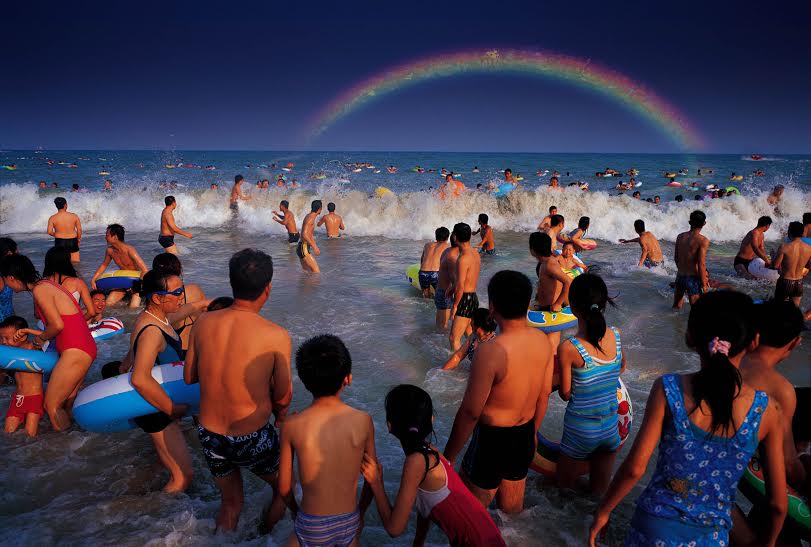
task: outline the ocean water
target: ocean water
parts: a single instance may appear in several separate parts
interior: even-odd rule
[[[766,239],[772,251],[788,223],[811,209],[811,156],[777,156],[754,162],[743,156],[401,153],[341,153],[0,151],[0,165],[17,164],[17,170],[0,169],[0,233],[12,236],[40,268],[51,239],[44,232],[54,196],[64,195],[85,227],[79,273],[88,279],[103,258],[105,225],[120,221],[147,264],[160,250],[157,239],[162,199],[168,192],[178,197],[177,223],[195,234],[193,240],[177,237],[186,281],[199,283],[210,297],[228,295],[227,260],[234,251],[251,246],[270,252],[276,264],[272,295],[262,314],[290,330],[295,346],[314,334],[329,332],[344,338],[352,354],[354,383],[346,392],[346,401],[372,414],[389,496],[394,497],[403,457],[398,442],[386,433],[382,399],[389,388],[399,383],[416,383],[430,392],[435,403],[438,446],[444,446],[466,384],[467,364],[448,374],[437,369],[448,356],[447,336],[433,329],[434,307],[408,285],[403,270],[417,258],[436,227],[463,221],[474,224],[478,213],[489,213],[496,235],[497,255],[484,258],[478,293],[486,306],[486,281],[499,269],[516,269],[532,275],[535,263],[527,251],[527,237],[553,203],[572,225],[583,214],[591,217],[590,235],[598,239],[600,247],[584,256],[587,263],[599,265],[618,307],[608,312],[608,322],[621,328],[629,368],[624,377],[635,406],[635,436],[651,384],[661,373],[694,371],[699,361],[683,342],[687,311],[671,312],[672,239],[687,227],[688,212],[699,207],[708,214],[710,275],[756,297],[766,297],[774,289],[765,283],[735,279],[731,264],[739,241],[763,213],[776,219]],[[0,437],[4,464],[0,469],[0,543],[116,543],[124,545],[282,544],[292,530],[287,518],[267,537],[256,532],[261,509],[270,498],[270,489],[246,473],[246,504],[238,530],[224,537],[212,535],[218,499],[190,423],[183,423],[197,475],[184,495],[168,496],[158,492],[164,481],[147,435],[138,430],[108,436],[76,430],[55,434],[43,420],[39,437],[31,442],[21,434]],[[525,512],[514,517],[492,512],[509,545],[583,545],[595,502],[582,496],[563,495],[532,472],[528,482]],[[320,276],[304,275],[281,227],[272,221],[270,211],[287,198],[299,221],[314,198],[335,202],[347,225],[347,237],[328,241],[321,235]],[[468,187],[498,179],[505,166],[524,176],[524,187],[499,200],[475,191],[455,200],[439,201],[425,189],[439,186],[441,167],[461,173]],[[689,167],[687,179],[726,186],[731,172],[745,175],[739,198],[677,204],[671,200],[679,192],[691,200],[692,192],[664,187],[663,171]],[[632,237],[635,218],[642,218],[661,240],[670,264],[662,273],[636,269],[638,246],[614,244],[621,237]],[[594,173],[607,167],[639,170],[643,197],[662,196],[659,206],[614,195],[615,179],[597,179]],[[811,385],[811,348],[802,344],[780,368],[797,385]],[[647,476],[614,513],[607,544],[619,545]],[[410,544],[414,528],[398,539],[388,538],[373,507],[369,510],[362,541],[363,545]],[[100,353],[85,382],[97,382],[101,365],[126,353],[126,336],[99,343]],[[537,170],[560,170],[563,186],[573,179],[589,181],[592,192],[552,191],[542,186],[550,176],[535,176]],[[236,173],[244,174],[251,199],[233,218],[227,206],[228,190]],[[542,431],[553,439],[560,435],[565,404],[553,393]],[[300,187],[259,191],[251,186],[260,178],[274,178],[281,173]],[[765,203],[766,193],[777,183],[788,187],[778,212]],[[292,410],[304,408],[311,398],[296,378]],[[30,320],[33,312],[30,295],[16,295],[15,309]],[[113,314],[130,327],[137,313],[117,308]],[[60,190],[40,192],[35,185],[40,180],[59,182]],[[366,161],[376,167],[355,172],[345,164]],[[0,388],[0,408],[7,407],[13,390]],[[695,177],[697,167],[714,168],[714,177]],[[445,537],[434,528],[428,541],[442,545]],[[389,187],[394,194],[374,198],[377,186]],[[100,192],[104,178],[113,180],[114,192]],[[218,167],[213,172],[197,167],[165,168],[177,164]],[[411,173],[416,164],[438,172]],[[79,183],[85,192],[66,192],[72,183]],[[172,190],[161,189],[161,181],[178,183]],[[397,175],[385,172],[388,164],[400,167]],[[629,451],[630,441],[619,453],[620,462]],[[764,169],[765,177],[750,176],[755,169]],[[220,185],[219,191],[207,190],[212,182]],[[325,179],[308,178],[323,171]],[[278,168],[293,163],[290,172]]]

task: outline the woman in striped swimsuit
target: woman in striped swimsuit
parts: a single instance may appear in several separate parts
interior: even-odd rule
[[[601,346],[608,331],[603,313],[610,300],[605,283],[598,275],[584,273],[573,280],[570,288],[569,299],[572,312],[578,319],[578,333],[560,344],[558,351],[561,379],[559,390],[560,397],[569,402],[564,419],[564,428],[557,468],[558,485],[562,488],[571,488],[580,474],[578,460],[589,460],[590,491],[601,495],[608,487],[615,457],[621,443],[617,423],[617,396],[618,380],[626,365],[622,351],[620,333],[617,328],[611,326],[610,342]]]

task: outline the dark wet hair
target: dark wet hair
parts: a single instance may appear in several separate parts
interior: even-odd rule
[[[802,222],[804,225],[811,224],[811,212],[808,212],[803,214],[802,218]]]
[[[234,254],[229,261],[229,279],[232,290],[233,298],[252,301],[257,299],[271,282],[273,275],[273,264],[271,256],[259,250],[248,248]]]
[[[550,225],[553,227],[558,225],[564,222],[564,217],[561,215],[557,214],[550,216]]]
[[[283,200],[280,202],[280,206],[282,206],[286,208],[289,208],[289,203],[287,200]]]
[[[311,212],[317,212],[322,209],[322,201],[320,200],[313,200],[311,204]]]
[[[65,247],[52,247],[46,252],[42,277],[49,277],[55,274],[67,277],[79,277],[70,259],[70,253]]]
[[[170,196],[165,197],[164,201],[166,206],[169,206],[176,202],[176,201],[175,197],[170,195]]]
[[[691,228],[698,228],[703,227],[706,223],[706,216],[704,212],[700,210],[696,210],[691,213],[689,219],[689,224]]]
[[[798,238],[803,236],[804,231],[804,227],[802,223],[797,221],[793,221],[789,223],[788,230],[788,237],[792,239]]]
[[[307,390],[316,398],[336,394],[341,388],[345,379],[351,372],[352,363],[350,354],[344,343],[336,336],[324,334],[309,339],[300,346],[296,353],[296,366],[299,377]]]
[[[59,211],[67,206],[67,202],[65,198],[63,197],[58,197],[54,199],[54,204]]]
[[[77,183],[73,183],[72,185],[72,189],[77,190],[80,188],[79,184]]]
[[[443,226],[436,229],[435,234],[436,241],[447,241],[450,236],[450,232],[447,228]]]
[[[674,198],[676,202],[681,202],[683,201],[683,197],[682,195],[678,195]]]
[[[6,237],[0,237],[0,259],[7,255],[16,254],[18,247],[16,242],[12,238]]]
[[[145,304],[148,304],[150,296],[156,292],[161,291],[166,291],[168,286],[167,282],[170,277],[177,277],[177,274],[169,271],[157,269],[153,269],[146,273],[140,281],[139,295],[145,300]]]
[[[15,254],[7,256],[0,261],[0,276],[5,277],[12,277],[24,283],[36,283],[42,278],[29,258],[24,255]]]
[[[636,219],[634,223],[634,228],[637,233],[641,233],[645,232],[645,224],[643,220],[639,219]]]
[[[497,323],[491,316],[489,309],[481,307],[475,310],[472,320],[473,328],[481,328],[488,332],[494,332],[497,327]]]
[[[510,168],[506,168],[504,171],[505,174],[510,173],[511,175],[512,171]]]
[[[472,231],[469,225],[465,223],[458,223],[453,227],[453,232],[455,236],[458,243],[465,243],[470,241],[471,237]]]
[[[152,270],[159,270],[168,272],[179,277],[182,276],[182,265],[180,259],[174,254],[165,252],[157,255],[153,258],[152,265]]]
[[[235,183],[235,184],[240,182],[244,180],[244,177],[241,175],[236,175],[234,179]]]
[[[225,296],[221,296],[212,300],[209,304],[206,311],[215,311],[227,308],[233,304],[234,300],[232,297]]]
[[[107,226],[107,230],[111,235],[116,237],[119,241],[124,242],[125,240],[125,230],[123,226],[119,224],[115,223]]]
[[[327,208],[328,212],[334,212],[336,208],[336,207],[335,203],[330,202],[329,204],[328,202]]]
[[[590,219],[588,216],[584,216],[579,219],[578,224],[578,228],[583,230],[587,230],[590,224]]]
[[[573,241],[566,241],[562,243],[562,247],[560,248],[565,248],[566,246],[570,246],[574,248],[575,246]]]
[[[97,295],[101,295],[105,297],[105,300],[107,296],[105,292],[99,289],[94,289],[90,291],[90,294],[91,298]]]
[[[549,213],[551,214],[553,210],[557,211],[557,207],[554,205],[553,205],[549,207]]]
[[[569,289],[569,303],[572,310],[582,317],[585,324],[585,338],[593,346],[602,351],[600,343],[605,335],[607,328],[604,313],[607,305],[614,303],[608,295],[607,286],[601,277],[592,273],[584,273],[574,278]]]
[[[478,222],[483,224],[487,224],[489,221],[489,217],[487,214],[481,213],[483,214],[479,214],[478,218]]]
[[[526,315],[532,294],[532,285],[528,277],[522,273],[515,271],[503,270],[496,273],[490,280],[488,284],[488,298],[494,309],[503,319],[517,319]]]
[[[755,312],[754,317],[755,327],[760,336],[759,345],[777,348],[781,348],[787,345],[801,334],[804,328],[804,320],[802,312],[791,301],[782,301],[771,300],[758,304],[754,308]]]
[[[10,315],[0,322],[0,329],[12,327],[16,330],[24,329],[29,328],[29,324],[24,317],[14,315]]]
[[[771,226],[772,222],[772,218],[769,216],[762,216],[758,218],[757,227]]]
[[[391,428],[391,434],[399,440],[406,456],[416,453],[422,453],[426,459],[426,474],[429,469],[428,462],[429,453],[433,455],[438,459],[434,466],[439,464],[439,454],[430,447],[429,439],[433,433],[433,405],[429,394],[417,386],[406,384],[401,384],[390,390],[385,399],[386,420]]]
[[[552,239],[548,234],[541,232],[533,232],[529,238],[529,248],[537,255],[543,257],[549,257],[552,253]]]
[[[702,359],[702,368],[693,376],[692,386],[696,412],[704,401],[709,406],[712,416],[710,435],[720,430],[725,436],[731,428],[736,431],[732,412],[734,399],[739,395],[742,384],[740,372],[730,361],[728,357],[739,355],[753,340],[755,333],[753,321],[754,306],[751,298],[744,294],[732,291],[718,291],[705,294],[691,307],[687,328],[687,340]],[[720,352],[710,353],[710,344],[717,338],[730,344],[728,356]]]

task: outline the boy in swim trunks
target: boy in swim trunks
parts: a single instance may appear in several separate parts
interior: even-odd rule
[[[791,300],[795,306],[799,307],[802,299],[804,278],[811,267],[811,246],[802,241],[803,225],[797,221],[789,223],[788,232],[789,242],[781,244],[774,262],[774,266],[781,273],[777,281],[775,291],[775,299],[780,301]]]
[[[315,242],[314,236],[315,220],[322,210],[322,204],[321,200],[314,200],[311,204],[311,212],[307,214],[303,220],[301,230],[301,241],[297,244],[296,253],[305,272],[320,273],[320,269],[313,255],[320,256],[320,250]]]
[[[200,383],[200,406],[198,434],[206,461],[221,495],[221,505],[216,518],[216,525],[219,530],[232,530],[236,528],[243,503],[243,485],[240,468],[246,468],[273,487],[274,495],[263,521],[268,531],[284,516],[284,500],[278,494],[279,444],[277,430],[285,420],[292,396],[292,382],[290,365],[291,341],[287,330],[261,317],[259,313],[270,295],[273,266],[271,257],[259,250],[245,249],[233,255],[229,263],[229,275],[234,301],[228,308],[201,314],[192,329],[184,370],[184,379],[187,384]],[[275,428],[270,416],[275,416]]]
[[[235,213],[237,213],[239,209],[239,200],[248,201],[252,198],[242,192],[242,185],[245,178],[241,175],[236,175],[234,184],[232,188],[229,200],[229,208]]]
[[[527,325],[526,313],[532,294],[532,285],[525,275],[512,271],[500,271],[488,283],[490,310],[500,329],[499,335],[477,347],[464,396],[454,421],[444,455],[453,465],[472,433],[472,438],[462,465],[462,478],[473,494],[487,507],[496,495],[499,510],[512,514],[522,512],[527,471],[535,453],[536,435],[545,415],[552,385],[553,353],[547,335]]]
[[[757,257],[761,258],[765,263],[766,268],[772,264],[766,252],[764,241],[765,232],[768,231],[772,223],[771,217],[767,216],[763,216],[758,219],[757,226],[746,234],[740,245],[738,253],[734,259],[733,267],[738,275],[748,279],[755,279],[748,271],[749,264]]]
[[[112,261],[122,270],[138,270],[142,276],[147,273],[148,269],[135,248],[131,245],[125,243],[125,228],[118,224],[112,224],[107,227],[105,238],[108,246],[102,263],[91,278],[91,289],[96,289],[96,282]],[[127,294],[131,295],[129,307],[136,308],[140,306],[140,297],[136,291],[128,290],[111,290],[107,297],[107,305],[112,306],[121,301]]]
[[[450,238],[450,247],[445,249],[441,254],[438,274],[436,291],[434,297],[434,301],[436,309],[436,325],[438,329],[443,330],[447,328],[447,324],[450,318],[450,312],[453,305],[453,299],[452,297],[455,278],[456,264],[460,251],[456,242],[455,236],[451,233]]]
[[[165,199],[165,207],[161,215],[160,234],[158,240],[159,244],[164,248],[165,252],[173,254],[177,254],[177,249],[174,242],[174,235],[179,234],[190,239],[192,238],[192,234],[181,229],[176,225],[173,213],[177,207],[177,203],[174,196],[167,196]]]
[[[67,201],[62,197],[56,197],[54,203],[58,212],[49,218],[47,228],[47,233],[54,237],[54,247],[65,247],[71,254],[71,262],[80,262],[80,247],[82,235],[82,229],[80,219],[76,214],[68,212]]]
[[[675,289],[673,309],[681,309],[685,293],[691,305],[697,301],[701,294],[707,292],[709,285],[709,279],[706,262],[706,255],[711,241],[700,233],[706,222],[706,216],[700,209],[691,213],[689,220],[690,230],[678,235],[675,246],[675,261],[678,269],[675,284]]]
[[[323,335],[308,339],[296,352],[296,364],[299,378],[314,398],[310,406],[287,419],[282,429],[279,481],[279,492],[293,513],[295,538],[302,547],[331,546],[345,547],[353,544],[360,530],[364,512],[371,501],[371,491],[365,483],[359,504],[357,497],[357,485],[364,453],[375,459],[374,425],[369,415],[345,404],[341,399],[341,392],[352,383],[350,354],[341,340],[331,335]],[[301,506],[296,501],[293,494],[294,471],[293,465],[295,455],[298,459],[298,475],[302,490]]]
[[[332,239],[341,237],[341,231],[345,230],[345,226],[342,217],[335,213],[336,205],[331,202],[327,204],[328,214],[322,217],[318,222],[317,226],[326,225],[327,238]]]
[[[424,298],[430,298],[432,288],[436,293],[439,275],[440,261],[444,251],[450,247],[448,241],[450,234],[449,230],[444,227],[436,228],[435,235],[436,241],[425,244],[420,261],[420,269],[418,275],[419,282]]]
[[[664,262],[664,257],[657,239],[654,234],[646,230],[644,221],[638,218],[634,223],[634,228],[639,237],[628,240],[622,239],[618,240],[622,244],[638,242],[642,250],[638,264],[638,267],[654,268],[662,266]]]
[[[289,209],[289,202],[283,199],[280,203],[280,212],[274,211],[272,213],[274,221],[284,226],[288,234],[288,243],[292,244],[299,243],[300,237],[295,220],[294,214]]]
[[[39,422],[44,413],[43,404],[43,374],[31,372],[15,371],[14,376],[16,388],[11,398],[5,420],[4,429],[5,433],[13,433],[24,423],[25,431],[30,438],[37,435]],[[24,318],[17,316],[9,316],[0,323],[0,344],[26,349],[35,349],[25,335],[16,335],[19,330],[28,328],[28,323]]]
[[[481,234],[481,242],[477,247],[480,253],[490,255],[495,255],[495,248],[494,237],[492,229],[488,224],[489,218],[487,214],[482,213],[478,217],[478,221],[480,228],[476,231],[472,235]]]
[[[453,306],[451,310],[453,321],[449,338],[451,350],[455,352],[461,345],[461,339],[463,335],[470,335],[472,331],[471,322],[473,315],[480,305],[476,292],[481,262],[479,254],[475,252],[470,244],[471,234],[471,227],[465,223],[459,223],[454,226],[454,234],[459,250],[459,256],[456,262],[455,277],[453,288]]]

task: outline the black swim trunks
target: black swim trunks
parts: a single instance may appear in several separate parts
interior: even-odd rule
[[[466,318],[472,318],[479,305],[477,294],[474,292],[468,292],[463,294],[456,310],[456,316]]]
[[[697,296],[703,294],[701,278],[695,275],[677,275],[676,280],[676,289],[681,291],[690,296]]]
[[[803,279],[793,280],[786,279],[781,277],[777,279],[775,290],[775,300],[780,301],[785,301],[795,297],[802,297],[803,293]]]
[[[165,235],[160,235],[158,239],[159,244],[164,248],[169,248],[175,245],[174,240],[174,235],[167,236]]]
[[[648,257],[646,257],[643,263],[643,266],[650,269],[650,268],[654,268],[662,266],[664,262],[664,259],[659,261],[655,261],[651,259]]]
[[[734,268],[738,265],[742,265],[747,272],[748,270],[749,264],[755,259],[745,259],[738,256],[736,256],[734,260],[733,267]]]
[[[298,233],[288,233],[288,242],[289,244],[293,244],[299,242],[300,238],[300,234]]]
[[[448,310],[452,309],[453,303],[451,299],[446,297],[445,293],[445,289],[438,287],[435,290],[434,300],[435,306],[437,310]]]
[[[78,238],[54,238],[54,247],[65,248],[68,252],[73,253],[79,252]]]
[[[418,278],[420,287],[423,291],[431,287],[432,287],[436,290],[438,282],[438,271],[426,271],[420,270],[418,273]]]
[[[510,427],[501,427],[477,424],[462,463],[462,469],[473,484],[482,489],[490,490],[498,488],[502,480],[517,481],[526,478],[529,466],[533,460],[535,452],[535,437],[536,433],[533,419],[521,425]]]
[[[296,250],[296,254],[302,261],[305,257],[310,255],[310,247],[304,240],[299,241]]]
[[[259,476],[268,476],[278,471],[280,451],[277,431],[270,422],[258,430],[247,435],[233,436],[227,436],[211,432],[198,423],[198,435],[208,467],[214,477],[223,477],[228,475],[239,468],[247,468],[253,473]]]

